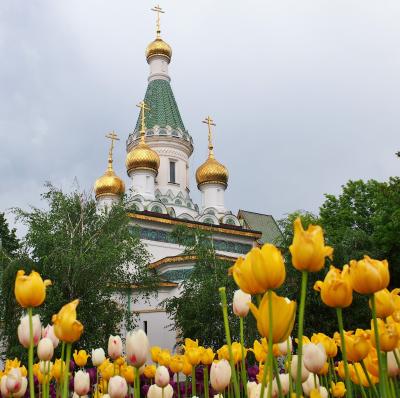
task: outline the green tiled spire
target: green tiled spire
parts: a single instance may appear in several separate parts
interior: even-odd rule
[[[146,128],[152,128],[156,125],[160,127],[164,127],[169,126],[174,129],[179,129],[183,132],[187,132],[180,115],[179,110],[172,91],[170,84],[167,80],[156,79],[149,82],[145,96],[144,101],[151,109],[146,114]],[[139,131],[140,125],[140,113],[134,130]]]

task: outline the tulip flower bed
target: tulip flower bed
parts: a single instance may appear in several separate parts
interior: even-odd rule
[[[328,336],[317,331],[309,338],[303,334],[308,273],[319,271],[325,266],[326,258],[332,256],[333,249],[325,245],[322,229],[316,225],[304,230],[299,219],[294,222],[294,239],[290,248],[293,266],[303,274],[298,309],[298,333],[295,350],[291,335],[296,319],[297,303],[278,296],[274,291],[284,283],[286,275],[282,254],[274,245],[266,244],[261,248],[253,248],[245,258],[239,258],[229,271],[240,289],[235,292],[232,307],[234,314],[240,318],[240,342],[231,342],[225,287],[220,287],[221,305],[227,344],[216,351],[201,346],[188,337],[174,355],[169,350],[150,346],[147,336],[141,328],[129,333],[125,339],[125,350],[120,336],[110,336],[106,357],[103,348],[93,349],[90,356],[85,350],[72,351],[72,346],[78,342],[84,328],[77,318],[78,299],[66,304],[52,319],[53,325],[42,329],[39,315],[33,315],[33,309],[44,303],[46,290],[51,281],[43,281],[39,273],[33,272],[28,276],[22,271],[18,272],[15,284],[15,295],[18,302],[28,312],[21,320],[17,331],[20,343],[28,349],[28,367],[22,366],[17,359],[7,361],[1,374],[1,397],[86,397],[122,398],[126,397],[175,398],[222,396],[226,398],[317,397],[356,397],[393,398],[400,397],[400,289],[387,290],[390,278],[387,262],[372,259],[366,256],[360,260],[354,260],[340,270],[331,266],[324,280],[316,282],[314,289],[320,292],[321,299],[327,306],[337,309],[338,330]],[[353,291],[369,296],[371,312],[371,330],[344,331],[342,309],[352,305]],[[244,319],[250,310],[257,321],[257,328],[261,338],[250,347],[244,347]],[[54,349],[61,343],[61,357],[53,361]],[[255,366],[248,366],[250,355],[254,356]],[[38,360],[34,365],[34,346]]]

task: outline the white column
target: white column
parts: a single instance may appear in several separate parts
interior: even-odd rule
[[[206,184],[202,184],[199,188],[201,192],[202,198],[202,210],[209,207],[215,207],[219,213],[225,213],[226,211],[224,201],[225,185],[216,183],[207,183]]]
[[[96,199],[97,203],[97,211],[98,213],[105,212],[110,209],[113,205],[117,203],[120,199],[118,196],[114,195],[102,195]]]
[[[148,81],[156,80],[158,79],[170,81],[170,78],[168,72],[168,66],[169,62],[167,58],[163,56],[152,56],[149,61],[150,70],[150,74],[148,78]]]
[[[155,200],[155,179],[156,173],[151,170],[139,169],[137,170],[132,170],[129,175],[132,181],[133,194],[138,194],[144,197],[144,199],[151,201]]]

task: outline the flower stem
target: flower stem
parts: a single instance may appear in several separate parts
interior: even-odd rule
[[[291,397],[293,391],[292,380],[291,371],[292,353],[290,343],[290,337],[291,339],[290,335],[287,340],[287,362],[288,360],[287,372],[289,376],[289,397]]]
[[[228,348],[231,368],[234,388],[234,392],[235,398],[240,398],[240,394],[238,382],[236,376],[235,368],[233,358],[231,339],[229,327],[227,307],[226,291],[225,287],[220,287],[219,289],[221,300],[223,315],[225,331]]]
[[[358,371],[356,364],[354,364],[354,368],[359,384],[361,391],[362,396],[363,398],[367,398],[364,388],[363,384],[362,383],[361,378]]]
[[[134,390],[135,398],[140,398],[140,381],[139,368],[135,368],[135,375],[134,386]],[[163,391],[164,393],[164,390]]]
[[[192,386],[192,396],[196,396],[196,379],[195,370],[195,366],[193,366],[192,369],[192,375],[191,380],[192,378],[191,382]]]
[[[345,340],[344,333],[343,321],[342,312],[342,308],[336,308],[339,329],[341,341],[341,348],[344,366],[345,374],[345,380],[347,392],[349,397],[353,397],[352,387],[351,380],[350,382],[349,369],[347,359]]]
[[[268,295],[268,315],[269,325],[268,348],[268,358],[269,374],[268,397],[269,398],[273,397],[272,396],[272,392],[273,370],[273,321],[272,298],[272,291],[270,288],[267,293]],[[261,398],[263,398],[263,390],[261,393]]]
[[[283,397],[282,388],[280,377],[277,360],[275,359],[277,358],[273,357],[273,367],[276,379],[278,390],[278,394],[279,398],[281,398]]]
[[[379,396],[375,386],[372,382],[370,376],[363,359],[360,362],[361,365],[364,373],[369,384],[369,385],[373,392],[375,397],[378,398],[379,398]]]
[[[72,343],[67,343],[66,346],[66,362],[65,366],[66,366],[64,378],[63,387],[63,393],[62,397],[65,398],[69,397],[68,396],[69,390],[69,369],[71,354]]]
[[[244,321],[243,317],[240,317],[240,332],[241,352],[242,357],[241,366],[241,377],[244,393],[244,397],[247,397],[246,376],[245,358],[244,339]]]
[[[177,381],[177,394],[178,398],[181,398],[180,388],[179,373],[180,372],[176,373]],[[206,398],[208,398],[207,396]]]
[[[29,325],[29,339],[30,337],[29,343],[28,360],[28,364],[29,384],[30,398],[35,398],[34,386],[33,363],[33,354],[34,346],[33,329],[32,308],[33,307],[29,307],[28,309]]]
[[[204,398],[209,398],[209,390],[208,373],[208,368],[206,364],[203,369],[203,375],[204,393]]]
[[[371,301],[372,313],[374,329],[376,348],[378,361],[379,371],[379,389],[381,398],[387,398],[387,394],[385,386],[385,376],[380,347],[380,343],[378,325],[376,313],[376,309],[375,294],[371,294]]]
[[[308,273],[307,271],[302,271],[301,291],[300,300],[299,314],[298,335],[298,348],[297,352],[298,358],[297,368],[296,385],[296,396],[299,397],[302,395],[302,384],[301,380],[302,368],[302,359],[303,337],[303,326],[304,320],[305,302],[307,285]]]

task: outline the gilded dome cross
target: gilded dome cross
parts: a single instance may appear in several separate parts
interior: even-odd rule
[[[140,113],[141,117],[141,121],[140,134],[142,140],[144,141],[145,131],[146,128],[145,123],[145,111],[149,111],[150,109],[144,101],[141,101],[140,103],[135,106],[139,107],[141,109]]]
[[[211,126],[216,126],[216,125],[213,120],[210,116],[207,116],[202,122],[208,125],[208,141],[209,157],[214,157],[212,139],[212,131]]]
[[[161,30],[160,29],[160,13],[165,13],[159,5],[156,6],[151,9],[151,10],[156,12],[157,14],[157,19],[156,23],[157,31],[157,37],[160,37]]]
[[[112,158],[114,146],[114,141],[120,140],[119,139],[115,131],[108,133],[105,137],[111,140],[111,143],[109,151],[108,164],[108,169],[111,170],[112,170],[113,157]]]

